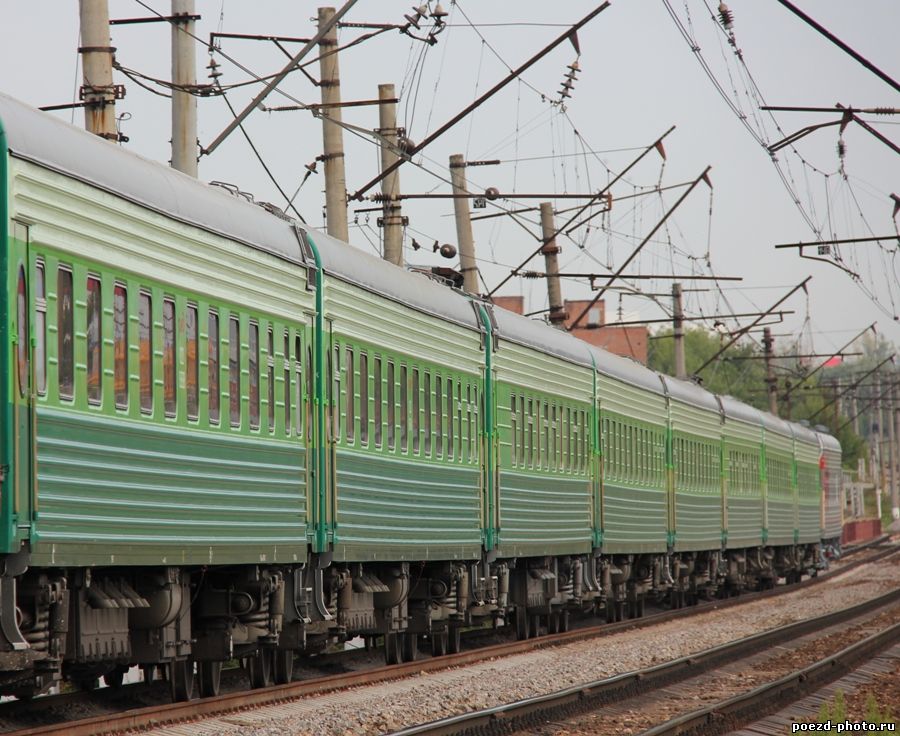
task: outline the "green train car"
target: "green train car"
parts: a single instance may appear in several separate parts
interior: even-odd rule
[[[243,659],[254,687],[290,680],[295,656],[355,636],[382,637],[387,662],[413,658],[424,641],[435,655],[458,649],[461,628],[487,621],[510,622],[520,638],[566,627],[570,612],[602,611],[610,620],[641,613],[646,599],[679,606],[702,597],[794,580],[817,569],[822,545],[840,538],[840,446],[834,439],[649,369],[350,248],[234,191],[200,183],[0,95],[0,310],[0,482],[0,693],[31,696],[63,678],[89,688],[100,677],[115,686],[130,665],[165,675],[176,698],[217,693],[223,662]]]

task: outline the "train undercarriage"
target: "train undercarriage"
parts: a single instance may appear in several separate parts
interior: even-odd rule
[[[818,544],[634,555],[587,555],[449,562],[339,563],[314,555],[304,566],[266,566],[55,569],[28,569],[25,555],[7,556],[0,579],[0,694],[31,697],[64,680],[90,690],[102,678],[108,686],[121,685],[124,673],[135,664],[143,667],[145,679],[165,678],[175,701],[218,694],[223,663],[241,660],[255,688],[291,680],[295,655],[315,655],[358,636],[372,646],[381,637],[387,664],[412,660],[424,643],[435,656],[459,651],[462,628],[509,625],[520,639],[567,630],[572,614],[595,614],[611,622],[643,616],[646,605],[678,608],[706,600],[774,587],[779,578],[790,584],[817,572],[823,561]]]

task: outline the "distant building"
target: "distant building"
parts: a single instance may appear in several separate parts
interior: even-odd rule
[[[632,358],[644,364],[647,362],[648,330],[645,326],[605,327],[605,304],[602,300],[591,307],[588,314],[581,322],[579,327],[572,331],[573,335],[591,344],[616,354]],[[495,296],[492,301],[497,306],[519,314],[524,314],[524,296]],[[565,324],[568,327],[590,302],[586,300],[565,300],[565,309],[568,315]]]

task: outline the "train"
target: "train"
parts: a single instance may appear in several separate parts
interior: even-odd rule
[[[356,636],[383,643],[387,663],[413,659],[422,645],[436,655],[458,651],[463,627],[506,624],[521,638],[567,628],[572,612],[594,612],[613,620],[642,615],[646,600],[679,606],[814,574],[841,535],[840,444],[828,433],[793,423],[589,345],[547,324],[516,315],[424,275],[397,267],[306,226],[235,188],[204,184],[0,94],[0,366],[0,693],[28,698],[64,681],[89,689],[101,679],[115,687],[135,664],[169,683],[174,699],[218,693],[223,663],[242,661],[255,688],[290,681],[296,654],[316,654]]]

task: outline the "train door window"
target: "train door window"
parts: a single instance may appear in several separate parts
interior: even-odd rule
[[[441,458],[443,454],[443,409],[442,376],[435,376],[434,381],[435,422],[435,457]]]
[[[102,307],[101,296],[101,283],[98,278],[89,276],[87,280],[86,301],[86,325],[87,391],[89,403],[97,405],[101,404],[102,388],[102,347],[101,324]]]
[[[116,408],[124,410],[128,408],[128,390],[129,386],[128,365],[128,338],[127,291],[125,286],[117,283],[114,288],[113,310],[114,328],[114,395]]]
[[[346,349],[345,363],[346,373],[345,395],[346,399],[345,414],[345,437],[348,444],[353,444],[355,437],[355,399],[356,389],[355,356],[349,345]]]
[[[423,406],[424,414],[423,418],[424,440],[424,455],[430,458],[432,449],[432,441],[431,430],[432,426],[431,407],[431,376],[429,372],[424,372],[422,377],[423,383]]]
[[[454,383],[452,378],[447,378],[446,383],[447,427],[447,457],[451,460],[455,459],[454,446],[454,420],[455,416],[454,405]]]
[[[303,356],[302,339],[300,335],[295,335],[294,344],[294,430],[297,436],[302,436],[304,428],[304,419],[303,394],[304,386],[303,382],[302,363]],[[306,370],[309,377],[313,374],[311,363],[307,363]],[[287,335],[285,339],[290,339]]]
[[[139,300],[138,330],[139,330],[140,394],[141,412],[151,414],[153,410],[153,341],[152,318],[152,302],[151,295],[146,292],[141,292]]]
[[[402,365],[400,369],[400,448],[401,452],[406,453],[408,449],[408,371],[407,366]]]
[[[47,386],[46,363],[46,302],[45,279],[45,268],[43,262],[37,262],[36,267],[33,291],[35,298],[35,373],[36,389],[39,395],[45,395]]]
[[[176,373],[177,369],[175,343],[175,307],[174,300],[165,297],[163,304],[163,329],[164,343],[163,364],[164,386],[164,409],[166,417],[174,417],[176,413]]]
[[[373,364],[373,395],[374,443],[376,447],[382,448],[383,421],[383,410],[382,399],[383,395],[382,376],[382,359],[375,356]]]
[[[58,374],[59,394],[61,398],[70,399],[74,398],[74,328],[73,281],[72,272],[66,268],[60,267],[58,274],[57,297],[58,362]]]
[[[268,432],[273,433],[275,429],[275,365],[274,342],[274,333],[273,328],[270,323],[267,329],[267,399]]]
[[[368,357],[367,353],[361,351],[359,357],[359,404],[360,426],[360,441],[363,446],[368,445],[368,418],[369,414],[368,397]]]
[[[420,449],[420,397],[419,393],[420,389],[420,377],[418,368],[413,368],[412,395],[412,432],[413,436],[412,443],[412,449],[413,453],[418,454]]]
[[[17,294],[17,361],[19,390],[22,397],[26,396],[29,377],[29,351],[28,320],[28,305],[25,270],[24,266],[20,266],[18,275]]]
[[[387,387],[387,441],[388,449],[393,451],[395,449],[396,435],[395,375],[395,366],[393,361],[389,360],[387,364],[387,374],[386,379]]]
[[[220,354],[219,331],[219,315],[211,309],[208,314],[208,405],[209,421],[213,424],[218,424],[220,420]]]
[[[291,349],[289,329],[285,328],[283,334],[283,385],[284,407],[284,428],[287,435],[291,434],[292,415],[291,396]],[[299,351],[295,357],[299,360]]]
[[[307,344],[306,353],[306,363],[307,367],[306,374],[306,403],[302,405],[302,412],[298,418],[298,430],[299,428],[301,419],[305,417],[306,423],[307,440],[311,439],[313,435],[312,424],[313,392],[313,377],[315,373],[313,362],[312,344]],[[301,344],[299,336],[295,344],[298,370],[299,372],[300,352]],[[300,390],[298,381],[297,396],[297,410],[301,412]]]
[[[517,463],[517,397],[513,394],[510,399],[510,461],[512,466],[515,467]]]
[[[196,305],[188,304],[185,313],[186,357],[186,405],[187,415],[190,420],[196,421],[199,415],[199,360],[198,337],[198,310]]]
[[[480,403],[484,396],[479,396],[479,389],[477,385],[473,387],[473,426],[472,449],[472,457],[475,462],[479,461],[481,448],[480,444],[481,440],[481,432],[480,417],[483,416],[483,408]]]
[[[259,339],[259,327],[257,323],[250,321],[249,328],[249,419],[251,429],[260,429],[260,404]]]
[[[230,423],[232,427],[240,427],[241,421],[241,392],[240,369],[240,327],[239,318],[235,315],[231,315],[229,319],[229,405]]]

